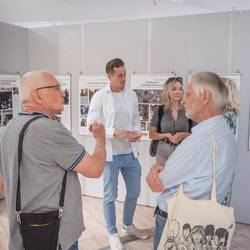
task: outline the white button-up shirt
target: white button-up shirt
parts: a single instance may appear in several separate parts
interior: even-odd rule
[[[91,101],[88,114],[87,121],[88,126],[94,122],[100,122],[105,125],[106,135],[106,139],[107,161],[112,161],[113,155],[111,140],[114,138],[113,135],[115,129],[121,129],[114,127],[115,115],[115,110],[114,101],[110,85],[109,85],[95,93]],[[124,98],[126,102],[128,117],[127,116],[128,122],[128,126],[126,130],[131,131],[140,131],[140,123],[138,109],[138,100],[135,92],[132,90],[126,88],[122,91],[124,91]],[[131,142],[131,147],[135,157],[139,156],[138,155],[137,142]]]
[[[235,137],[229,127],[226,123],[222,115],[218,115],[202,122],[192,128],[192,134],[183,141],[176,149],[165,164],[164,170],[160,174],[160,178],[165,186],[165,191],[161,193],[157,200],[157,204],[162,211],[167,211],[167,199],[171,198],[176,192],[180,184],[184,183],[184,194],[191,198],[199,200],[204,199],[210,199],[212,180],[212,143],[208,133],[209,132],[214,136],[216,143],[216,177],[217,199],[218,202],[222,202],[229,188],[233,178],[234,167],[237,159],[237,146]]]

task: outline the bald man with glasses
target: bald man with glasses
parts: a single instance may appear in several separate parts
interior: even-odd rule
[[[64,110],[64,92],[55,77],[48,72],[44,71],[37,71],[25,74],[21,81],[21,94],[24,112],[20,113],[9,122],[2,135],[0,145],[0,174],[3,178],[6,195],[6,206],[9,218],[9,250],[24,250],[23,243],[16,216],[16,199],[18,176],[18,140],[20,131],[27,122],[33,118],[39,116],[40,118],[33,121],[26,130],[23,142],[22,160],[20,167],[21,199],[22,212],[35,213],[47,212],[58,208],[59,200],[63,177],[66,169],[67,173],[67,178],[63,212],[61,219],[58,241],[58,249],[67,250],[78,249],[78,239],[84,230],[84,226],[82,214],[82,204],[80,184],[77,173],[92,178],[98,178],[102,173],[106,157],[105,142],[105,130],[103,125],[95,122],[91,124],[91,130],[96,141],[94,152],[92,155],[87,153],[82,145],[80,145],[67,129],[58,121],[51,118]]]

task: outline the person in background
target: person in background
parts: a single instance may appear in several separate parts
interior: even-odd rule
[[[154,250],[157,249],[168,215],[168,210],[167,201],[174,196],[177,191],[180,184],[184,185],[184,192],[187,197],[198,200],[205,200],[210,198],[212,179],[212,145],[209,133],[215,138],[216,144],[216,170],[217,202],[222,203],[233,179],[234,168],[237,158],[237,146],[235,137],[224,119],[223,114],[227,106],[228,100],[228,90],[223,81],[217,74],[210,72],[200,72],[193,75],[187,86],[186,93],[183,99],[186,115],[189,118],[198,123],[192,130],[192,134],[183,140],[183,141],[176,149],[165,163],[165,168],[157,164],[151,167],[150,171],[146,179],[148,184],[152,191],[157,192],[161,192],[157,200],[156,216],[155,220],[156,224],[154,244]]]
[[[240,95],[236,85],[234,81],[228,78],[224,77],[222,77],[223,80],[228,90],[229,94],[228,102],[227,107],[224,113],[224,117],[226,121],[232,130],[235,135],[237,131],[237,120],[240,114]]]
[[[229,94],[227,106],[225,111],[223,115],[225,120],[234,133],[235,136],[237,132],[238,120],[238,119],[240,112],[240,95],[236,85],[234,81],[233,80],[228,78],[222,77],[223,80],[228,90]],[[231,205],[232,189],[233,181],[233,179],[230,187],[228,191],[222,204],[230,207]]]
[[[156,163],[164,165],[165,162],[171,154],[175,149],[178,144],[185,138],[190,135],[192,125],[192,121],[187,118],[185,114],[185,109],[181,103],[183,96],[183,79],[180,77],[170,77],[165,83],[163,87],[162,96],[162,105],[155,109],[151,121],[149,133],[149,138],[153,140],[159,140],[156,153]],[[159,109],[163,109],[163,113],[160,125],[161,131],[157,132],[158,123],[159,119]]]
[[[78,250],[78,239],[83,231],[84,227],[82,212],[82,201],[80,184],[77,172],[89,178],[98,178],[102,173],[106,157],[105,142],[105,130],[103,125],[95,122],[91,124],[91,130],[96,141],[94,151],[92,155],[86,152],[83,146],[78,143],[69,130],[66,129],[61,122],[51,119],[56,114],[63,111],[64,105],[64,92],[55,77],[47,71],[34,71],[24,75],[21,81],[21,95],[24,112],[19,113],[16,117],[10,120],[2,135],[0,143],[0,174],[3,178],[6,196],[6,207],[9,219],[9,250],[23,250],[23,243],[18,224],[16,214],[16,196],[18,177],[18,144],[19,134],[24,125],[31,119],[37,116],[42,117],[31,123],[25,132],[25,136],[23,141],[22,160],[20,168],[20,178],[22,197],[21,203],[23,212],[33,213],[46,212],[57,209],[58,207],[62,182],[66,169],[67,173],[67,180],[65,194],[64,211],[61,220],[58,241],[59,249],[64,250]]]
[[[115,201],[118,193],[118,177],[120,171],[122,175],[126,186],[126,194],[123,211],[122,231],[122,235],[131,235],[135,237],[143,239],[149,237],[133,225],[133,217],[136,209],[137,199],[140,195],[141,175],[141,166],[138,160],[137,140],[138,142],[143,134],[139,132],[140,128],[137,97],[135,92],[125,87],[126,79],[126,71],[124,63],[120,58],[116,58],[109,61],[106,65],[106,71],[109,82],[107,86],[94,94],[91,101],[87,118],[88,125],[95,121],[101,122],[105,124],[107,143],[107,160],[104,168],[103,177],[103,188],[104,196],[103,204],[105,221],[108,233],[110,246],[112,250],[117,250],[124,249],[119,238],[116,223]]]

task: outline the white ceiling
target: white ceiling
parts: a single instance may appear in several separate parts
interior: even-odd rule
[[[120,20],[137,19],[184,15],[210,13],[229,11],[245,10],[250,9],[250,0],[0,0],[0,21],[27,27],[49,26],[80,23],[99,22]]]

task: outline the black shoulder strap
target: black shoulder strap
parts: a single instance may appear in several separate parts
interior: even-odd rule
[[[161,105],[159,106],[158,115],[158,121],[157,128],[157,132],[161,132],[161,121],[163,116],[164,110],[163,105]]]
[[[190,119],[188,119],[188,132],[191,133],[191,130],[194,125],[193,121]]]
[[[22,153],[23,139],[25,131],[27,128],[34,120],[44,117],[45,116],[36,116],[28,121],[23,127],[20,133],[19,133],[18,152],[18,181],[17,185],[16,204],[16,211],[19,212],[21,211],[21,201],[20,182],[20,168],[22,157]],[[65,174],[63,180],[62,188],[61,190],[59,206],[63,208],[64,202],[65,189],[67,176],[67,171],[65,169]]]

